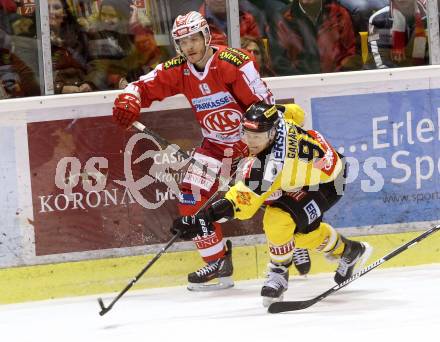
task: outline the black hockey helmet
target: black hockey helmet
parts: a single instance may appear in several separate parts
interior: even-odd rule
[[[276,106],[271,104],[267,104],[263,102],[259,102],[250,106],[247,110],[243,117],[242,121],[242,125],[244,129],[249,131],[256,132],[266,132],[270,130],[279,123],[279,116],[278,111]]]

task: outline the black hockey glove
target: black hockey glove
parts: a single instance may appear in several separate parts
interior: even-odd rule
[[[180,234],[180,237],[185,240],[190,240],[198,236],[206,236],[211,234],[214,230],[212,223],[206,218],[204,214],[200,213],[196,215],[185,216],[175,219],[171,228],[170,231],[173,235]]]

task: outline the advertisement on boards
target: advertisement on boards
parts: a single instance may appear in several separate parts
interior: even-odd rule
[[[337,151],[344,155],[349,165],[346,193],[339,203],[326,214],[326,219],[338,228],[436,220],[440,219],[440,185],[439,181],[440,167],[440,89],[395,92],[312,98],[313,128],[323,133],[333,145]]]
[[[169,230],[173,219],[178,216],[177,201],[178,185],[181,181],[187,166],[185,161],[178,157],[173,146],[160,146],[154,139],[134,129],[124,131],[114,124],[110,116],[28,123],[29,156],[34,218],[36,256],[147,245],[167,242],[171,237]],[[142,121],[151,130],[188,153],[201,142],[200,128],[190,109],[144,113]],[[224,236],[255,234],[262,234],[261,224],[234,222],[225,225]],[[178,165],[173,170],[169,165]]]

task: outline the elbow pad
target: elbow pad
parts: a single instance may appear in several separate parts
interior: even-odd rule
[[[234,208],[232,203],[228,200],[224,198],[221,199],[213,203],[206,211],[206,213],[211,223],[212,222],[218,222],[220,223],[228,221],[233,219],[234,217]]]

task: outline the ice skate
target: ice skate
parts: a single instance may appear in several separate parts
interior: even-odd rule
[[[267,278],[263,285],[261,291],[261,295],[263,298],[263,307],[268,307],[272,302],[282,301],[284,292],[288,289],[289,270],[286,266],[280,265],[276,265],[272,263],[268,263],[268,269]]]
[[[343,238],[345,245],[344,251],[339,261],[339,265],[336,271],[334,278],[335,282],[339,284],[343,283],[345,281],[351,277],[353,273],[363,267],[365,263],[371,255],[372,249],[370,245],[364,242],[353,241]]]
[[[307,249],[297,248],[296,247],[293,251],[293,255],[292,260],[298,272],[301,276],[306,276],[309,272],[311,267],[311,263],[309,253]]]
[[[210,291],[230,288],[234,286],[234,283],[232,277],[233,272],[232,255],[232,244],[230,240],[226,240],[227,251],[224,257],[207,264],[198,270],[188,275],[188,290],[193,291]]]

